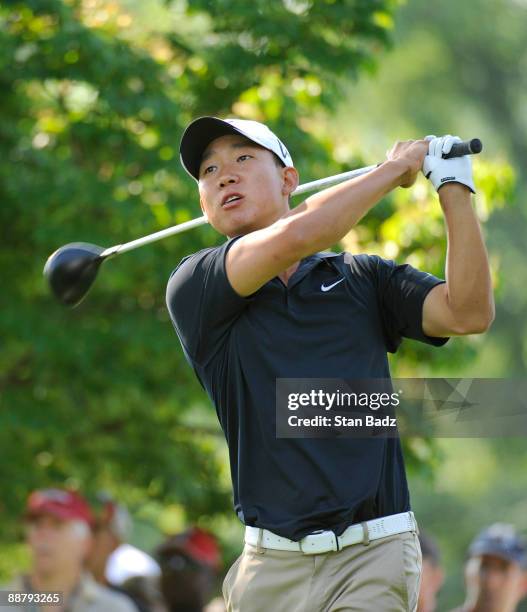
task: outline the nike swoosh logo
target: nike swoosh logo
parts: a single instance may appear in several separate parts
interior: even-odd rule
[[[324,284],[321,285],[321,289],[323,292],[327,292],[340,283],[346,279],[342,278],[340,279],[334,283],[328,286],[327,286]]]

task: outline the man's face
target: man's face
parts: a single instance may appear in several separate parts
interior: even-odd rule
[[[295,169],[278,167],[274,155],[270,152],[240,135],[227,135],[216,139],[207,147],[203,154],[199,175],[199,188],[201,207],[213,227],[226,236],[242,235],[269,226],[289,210],[288,195],[296,187],[298,176]],[[231,197],[238,197],[233,201],[229,201]]]
[[[46,575],[59,573],[66,567],[70,572],[72,567],[76,567],[80,570],[89,549],[91,538],[88,526],[80,521],[63,520],[51,514],[42,514],[31,518],[27,525],[27,540],[32,552],[35,572]]]
[[[519,564],[493,555],[484,555],[473,557],[468,561],[465,571],[469,600],[478,612],[513,612],[526,592],[526,582],[525,574]]]

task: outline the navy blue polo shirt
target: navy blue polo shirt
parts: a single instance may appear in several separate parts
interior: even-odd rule
[[[228,281],[225,266],[225,254],[237,238],[232,238],[219,247],[207,248],[183,259],[170,277],[167,289],[167,306],[186,357],[214,405],[228,444],[236,514],[244,524],[268,529],[296,541],[314,530],[331,529],[338,535],[350,524],[411,509],[400,442],[398,438],[276,438],[275,385],[276,378],[329,378],[356,379],[389,377],[387,351],[395,352],[404,337],[440,346],[448,339],[427,337],[422,330],[422,304],[428,292],[442,280],[406,265],[399,265],[376,256],[326,253],[317,253],[302,260],[287,286],[276,276],[249,297],[239,297]],[[335,285],[328,291],[321,291],[321,285]]]

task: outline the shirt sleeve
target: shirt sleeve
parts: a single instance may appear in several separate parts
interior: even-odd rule
[[[427,295],[432,288],[445,281],[415,268],[408,264],[399,265],[393,261],[374,256],[376,271],[377,288],[385,337],[388,351],[395,352],[404,337],[436,346],[443,346],[450,338],[442,337],[432,337],[425,334],[422,326],[423,304]]]
[[[167,287],[166,300],[171,319],[186,356],[193,366],[197,364],[202,366],[206,364],[222,346],[233,324],[250,302],[252,298],[239,296],[231,286],[226,274],[225,259],[228,250],[239,237],[234,237],[219,247],[205,249],[183,259],[170,276]]]

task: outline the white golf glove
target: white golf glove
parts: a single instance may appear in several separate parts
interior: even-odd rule
[[[424,138],[429,141],[429,154],[425,157],[422,169],[423,174],[431,181],[437,192],[446,182],[457,182],[465,185],[474,193],[476,193],[473,180],[472,171],[472,163],[469,155],[448,159],[442,159],[442,153],[448,154],[455,142],[461,142],[460,138],[456,136],[446,135],[442,137],[437,137],[433,135],[429,135]]]

